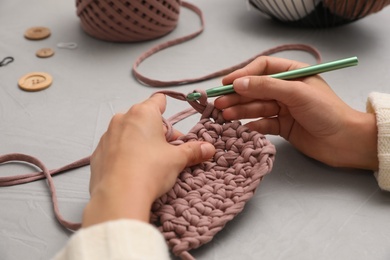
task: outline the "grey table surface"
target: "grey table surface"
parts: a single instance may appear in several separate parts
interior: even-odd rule
[[[131,75],[131,66],[138,55],[156,44],[185,34],[198,28],[199,20],[192,12],[182,9],[178,26],[173,32],[162,38],[141,43],[123,44],[100,41],[90,37],[83,32],[76,14],[74,1],[58,0],[2,0],[0,4],[0,58],[10,56],[15,58],[14,62],[0,68],[0,154],[23,153],[39,157],[51,170],[91,154],[114,113],[126,111],[132,104],[142,101],[157,89],[139,84]],[[259,188],[244,210],[207,244],[191,252],[197,259],[390,259],[390,194],[379,190],[372,173],[367,171],[332,168],[307,158],[281,138],[268,136],[278,150],[273,172],[262,181]],[[363,111],[368,94],[372,91],[390,92],[390,8],[346,26],[326,29],[304,29],[287,27],[268,20],[253,10],[248,10],[245,0],[193,0],[204,12],[207,28],[198,38],[160,53],[147,60],[139,69],[146,75],[164,80],[198,76],[241,62],[268,48],[287,43],[303,43],[313,45],[321,51],[324,61],[354,56],[360,58],[359,66],[345,70],[328,73],[323,75],[337,94],[353,107]],[[27,184],[0,188],[0,260],[48,259],[64,246],[72,233],[64,230],[54,217],[46,182],[42,180]],[[67,220],[80,221],[83,207],[88,200],[89,166],[54,177],[62,214]],[[23,91],[17,87],[18,78],[31,71],[43,71],[51,74],[54,80],[52,86],[45,90],[33,93]],[[48,26],[53,34],[43,41],[30,41],[23,38],[24,31],[31,26]],[[31,172],[32,167],[16,164],[8,164],[0,166],[0,177]],[[219,85],[221,78],[171,89],[187,93],[196,88],[208,88]],[[293,51],[279,53],[278,56],[314,63],[313,58],[306,53]],[[169,99],[166,116],[188,107],[188,104]],[[35,50],[51,46],[56,52],[53,57],[46,59],[35,58]],[[188,131],[198,118],[190,118],[178,124],[179,131]],[[77,50],[61,49],[55,46],[61,42],[74,42],[78,44]]]

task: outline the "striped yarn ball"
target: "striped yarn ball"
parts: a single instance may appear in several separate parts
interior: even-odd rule
[[[289,25],[300,27],[312,27],[317,28],[330,27],[347,24],[382,10],[386,6],[390,4],[390,0],[249,0],[249,3],[255,8],[273,19]]]
[[[277,19],[284,22],[294,21],[299,20],[307,16],[307,14],[312,12],[321,0],[301,0],[297,1],[291,0],[273,0],[269,1],[265,0],[250,0],[250,3],[258,9],[265,14],[269,16]]]

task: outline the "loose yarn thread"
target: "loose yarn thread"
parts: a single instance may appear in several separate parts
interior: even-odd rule
[[[312,46],[304,44],[285,44],[277,46],[261,52],[253,57],[236,65],[211,73],[203,76],[191,78],[187,78],[175,80],[163,81],[155,79],[142,75],[138,70],[138,66],[146,59],[162,49],[170,47],[178,43],[174,41],[170,41],[163,45],[159,45],[140,55],[134,63],[132,71],[136,79],[142,83],[149,86],[156,87],[163,87],[176,86],[198,82],[204,81],[210,79],[225,75],[236,70],[245,66],[258,57],[270,55],[284,51],[304,51],[313,55],[317,63],[320,63],[322,58],[320,53],[317,49]]]
[[[208,102],[204,91],[197,90],[202,93],[202,98],[198,101],[188,101],[192,107],[183,111],[164,121],[167,128],[166,138],[172,144],[177,145],[196,140],[203,140],[211,143],[217,148],[213,159],[195,166],[183,170],[172,189],[154,202],[151,212],[151,222],[161,231],[173,253],[183,259],[194,259],[188,251],[209,242],[227,223],[243,210],[246,203],[254,194],[263,177],[271,171],[276,151],[274,146],[262,134],[250,130],[238,121],[230,122],[223,119],[221,111]],[[90,156],[86,157],[63,167],[51,171],[38,159],[28,155],[15,153],[0,156],[0,165],[12,161],[28,163],[36,166],[41,172],[12,176],[0,177],[0,186],[8,186],[31,182],[46,177],[50,192],[55,216],[61,225],[72,230],[80,229],[80,223],[67,222],[59,212],[57,197],[52,175],[60,173],[90,164]],[[186,135],[172,141],[172,124],[197,112],[202,113],[201,119]],[[186,100],[186,95],[171,91],[160,91],[167,95],[180,100]]]
[[[180,6],[187,8],[199,16],[200,24],[200,28],[194,32],[184,36],[158,44],[138,56],[133,64],[132,69],[133,76],[142,84],[154,87],[169,87],[199,82],[225,75],[248,64],[259,56],[270,55],[280,52],[290,50],[305,51],[312,54],[320,64],[321,56],[318,50],[310,45],[300,44],[286,44],[271,48],[260,53],[249,59],[238,64],[203,76],[197,77],[163,81],[144,76],[138,69],[141,63],[151,56],[158,52],[190,40],[198,36],[204,31],[205,25],[205,21],[202,11],[196,6],[185,1],[172,0],[163,2],[157,1],[137,0],[133,1],[125,0],[120,1],[110,0],[101,1],[87,0],[77,0],[76,4],[77,8],[77,13],[80,18],[82,28],[90,35],[101,40],[117,42],[134,42],[148,40],[163,36],[174,29],[178,20]]]

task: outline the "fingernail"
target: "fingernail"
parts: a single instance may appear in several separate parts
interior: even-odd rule
[[[202,156],[203,158],[207,158],[210,157],[212,152],[214,152],[214,146],[212,144],[208,143],[202,143],[200,147],[201,149]]]
[[[234,81],[234,89],[237,90],[246,91],[248,89],[249,85],[249,78],[241,78]]]

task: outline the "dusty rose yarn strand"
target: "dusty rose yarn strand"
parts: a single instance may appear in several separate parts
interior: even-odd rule
[[[255,59],[260,56],[265,56],[274,54],[279,52],[286,51],[304,51],[309,53],[313,55],[317,63],[321,63],[322,58],[320,53],[317,49],[312,46],[304,44],[285,44],[266,50],[247,60],[236,65],[199,77],[181,79],[177,80],[163,81],[150,78],[143,75],[139,72],[137,68],[141,63],[143,61],[157,52],[161,50],[172,46],[178,44],[175,40],[173,40],[157,46],[142,54],[136,61],[133,65],[133,73],[134,77],[142,83],[149,86],[156,87],[166,87],[175,86],[193,83],[203,81],[225,75],[238,69],[243,67],[248,64]]]
[[[169,87],[198,82],[225,75],[233,71],[246,65],[259,56],[266,55],[271,55],[283,51],[294,50],[305,51],[313,55],[319,64],[321,61],[321,56],[318,50],[309,45],[301,44],[285,44],[263,51],[251,58],[236,65],[226,68],[198,77],[164,81],[148,77],[139,72],[138,68],[142,62],[154,54],[167,48],[183,43],[196,37],[204,31],[205,25],[205,20],[202,11],[195,5],[185,1],[173,0],[162,1],[128,0],[119,1],[109,0],[100,1],[86,0],[76,0],[77,14],[80,18],[82,28],[90,35],[96,38],[108,41],[119,42],[134,42],[153,39],[163,36],[173,30],[176,26],[180,11],[180,7],[184,7],[193,12],[199,17],[200,23],[200,28],[196,31],[185,36],[164,42],[153,47],[141,54],[134,62],[132,68],[132,72],[135,78],[143,84],[155,87]]]
[[[69,170],[81,167],[89,164],[89,157],[84,158],[75,162],[60,168],[56,170],[49,171],[45,165],[38,159],[34,157],[24,154],[14,153],[0,156],[0,165],[9,162],[21,162],[30,164],[35,166],[41,170],[41,172],[34,173],[22,175],[10,176],[4,177],[0,177],[0,186],[8,186],[21,184],[26,183],[40,179],[46,178],[51,196],[53,208],[55,216],[61,225],[68,229],[72,230],[76,230],[80,228],[82,224],[68,221],[63,218],[59,210],[55,186],[51,175],[63,172]]]
[[[188,78],[176,80],[164,81],[153,79],[145,76],[140,73],[137,68],[143,61],[157,52],[182,42],[174,40],[162,44],[152,48],[139,56],[139,57],[133,65],[133,74],[137,80],[146,85],[154,87],[166,87],[175,86],[199,82],[214,78],[225,75],[238,69],[243,67],[248,64],[255,59],[260,56],[265,56],[270,55],[284,51],[304,51],[312,54],[318,64],[322,60],[320,52],[312,46],[303,44],[285,44],[274,47],[264,51],[245,61],[233,66],[202,76],[193,78]]]

